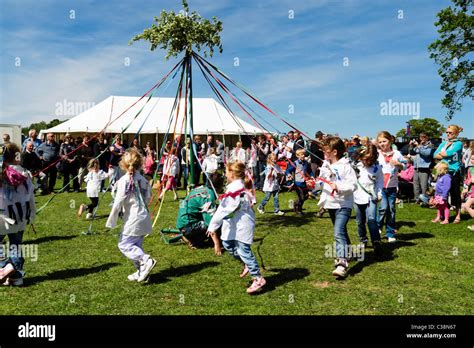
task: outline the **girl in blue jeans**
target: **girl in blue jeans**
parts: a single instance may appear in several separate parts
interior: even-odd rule
[[[247,293],[251,294],[261,290],[266,283],[265,279],[261,275],[260,269],[254,254],[251,249],[251,245],[253,241],[255,224],[255,214],[252,208],[252,198],[249,191],[252,187],[251,181],[245,174],[245,164],[240,162],[234,162],[226,164],[226,176],[228,183],[225,193],[218,198],[221,202],[210,222],[207,233],[212,237],[215,246],[219,245],[219,239],[215,233],[222,225],[221,236],[223,246],[229,253],[233,257],[244,264],[243,270],[240,274],[241,279],[249,273],[253,279],[252,285],[247,289]],[[220,253],[220,247],[214,250],[218,256]]]
[[[354,200],[353,193],[356,189],[356,176],[354,170],[349,163],[348,159],[344,158],[346,148],[342,140],[337,137],[330,137],[325,140],[323,148],[325,160],[320,170],[320,175],[324,180],[324,185],[319,204],[320,205],[324,204],[324,208],[329,211],[329,215],[334,226],[334,232],[336,251],[335,268],[332,274],[339,278],[344,278],[347,276],[350,240],[347,230],[347,224],[351,215]]]
[[[283,211],[279,210],[279,200],[278,196],[280,187],[278,179],[278,174],[283,175],[285,174],[276,162],[277,158],[276,154],[271,153],[267,160],[267,166],[263,174],[261,175],[265,175],[265,179],[263,187],[263,191],[266,195],[260,204],[257,209],[259,213],[264,214],[264,208],[270,199],[273,194],[274,200],[274,214],[279,216],[284,215]]]
[[[365,247],[368,243],[366,224],[368,227],[373,247],[376,254],[381,252],[380,236],[376,218],[377,214],[377,200],[382,197],[383,183],[383,175],[381,167],[377,161],[378,153],[375,145],[370,144],[365,147],[358,149],[353,157],[355,161],[353,165],[357,178],[357,189],[354,193],[354,204],[358,229],[359,240]]]
[[[402,154],[398,151],[392,149],[392,135],[386,131],[381,131],[377,137],[377,142],[379,146],[379,150],[378,161],[382,168],[382,172],[384,177],[384,187],[382,191],[381,203],[379,209],[378,228],[381,231],[385,223],[386,226],[386,234],[389,243],[396,242],[395,234],[396,232],[396,209],[395,204],[398,185],[398,172],[404,168],[402,161],[404,161]]]
[[[20,166],[20,149],[16,144],[12,143],[5,146],[3,156],[3,164],[0,171],[0,283],[6,285],[19,286],[23,285],[23,279],[24,273],[23,269],[24,261],[21,245],[25,228],[34,220],[36,211],[35,207],[34,190],[30,172]],[[2,244],[6,235],[8,235],[9,243],[9,248]]]

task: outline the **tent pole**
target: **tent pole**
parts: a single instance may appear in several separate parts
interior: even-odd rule
[[[158,148],[159,139],[158,126],[156,129],[155,145],[156,152],[157,151],[158,151],[159,146]]]

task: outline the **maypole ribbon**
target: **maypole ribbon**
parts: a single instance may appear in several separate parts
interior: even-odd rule
[[[199,66],[203,66],[204,68],[213,78],[219,85],[231,98],[244,112],[252,121],[257,127],[263,129],[266,133],[271,135],[265,127],[257,122],[250,114],[236,99],[227,87],[201,62],[197,61]],[[206,79],[211,87],[211,88],[216,94],[221,101],[225,104],[226,108],[230,113],[234,117],[235,117],[233,113],[230,109],[222,96],[213,85],[207,77]],[[308,179],[305,173],[302,173],[297,167],[291,159],[287,159],[290,163],[295,169],[299,173],[306,179]],[[274,145],[278,152],[282,153],[281,149],[272,141],[272,145]],[[246,135],[249,135],[241,125],[240,126]],[[203,70],[201,69],[202,73],[206,76]],[[309,150],[308,152],[312,154]],[[315,156],[319,158],[316,154]]]

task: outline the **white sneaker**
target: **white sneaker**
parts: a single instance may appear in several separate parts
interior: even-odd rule
[[[347,276],[348,263],[347,260],[343,259],[336,259],[335,262],[335,267],[336,267],[332,274],[337,277],[344,278]]]
[[[88,220],[92,219],[93,214],[91,213],[87,213],[86,216],[87,221]]]
[[[127,277],[129,281],[138,281],[139,277],[139,270],[138,270],[134,273],[127,276],[129,277]]]
[[[342,278],[345,278],[347,275],[347,271],[345,267],[341,265],[337,266],[335,270],[334,270],[332,274],[335,276]]]
[[[393,243],[396,242],[396,238],[394,237],[388,237],[388,241],[389,243]]]
[[[278,212],[273,213],[278,216],[286,215],[284,214],[286,213],[282,211],[278,211]]]
[[[156,264],[156,260],[152,259],[154,258],[149,257],[149,258],[146,262],[141,264],[139,272],[139,276],[137,280],[137,282],[142,282],[147,279],[149,274]]]
[[[264,214],[264,212],[263,208],[259,206],[258,208],[257,206],[257,210],[260,214]]]

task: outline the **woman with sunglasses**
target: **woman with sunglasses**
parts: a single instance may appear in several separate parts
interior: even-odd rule
[[[440,160],[448,164],[448,172],[451,177],[451,188],[449,192],[451,199],[451,205],[455,207],[456,215],[455,219],[452,223],[459,223],[461,218],[461,194],[460,189],[462,178],[462,151],[463,147],[462,142],[457,138],[462,129],[462,128],[456,125],[449,125],[446,132],[447,136],[447,140],[443,141],[435,152],[433,157],[437,160]]]

